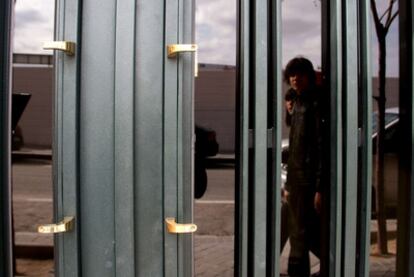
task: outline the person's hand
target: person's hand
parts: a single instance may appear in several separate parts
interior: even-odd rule
[[[286,109],[289,114],[292,114],[293,110],[293,105],[294,107],[293,101],[289,100],[287,101],[285,101],[285,103]]]
[[[316,192],[315,194],[314,201],[314,207],[317,212],[317,213],[321,213],[322,207],[322,196],[320,192]]]
[[[287,190],[283,190],[283,198],[285,202],[288,202],[289,198],[289,192]]]

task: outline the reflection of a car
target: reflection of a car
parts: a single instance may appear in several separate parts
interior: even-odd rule
[[[400,138],[399,137],[399,108],[390,108],[385,110],[385,132],[384,153],[385,151],[384,160],[384,179],[385,177],[384,187],[385,207],[388,215],[395,216],[398,198],[398,150]],[[374,112],[373,119],[373,153],[376,154],[375,148],[377,133],[377,114]],[[372,210],[375,211],[375,189],[373,186],[373,202]],[[376,168],[375,159],[373,159],[373,165],[372,170],[373,174],[373,178],[375,178],[375,174]]]
[[[397,206],[397,200],[398,194],[397,190],[398,186],[397,182],[398,180],[398,159],[397,152],[399,143],[398,132],[399,112],[399,108],[390,108],[385,110],[385,162],[384,160],[385,168],[385,204],[386,208],[390,214],[394,214]],[[282,191],[285,185],[287,172],[287,164],[289,152],[289,144],[288,139],[284,139],[281,146],[282,152],[282,168],[281,172],[282,184]],[[372,128],[373,132],[372,136],[373,140],[373,146],[375,146],[377,135],[377,113],[373,112],[373,124]],[[372,207],[374,211],[376,201],[374,192],[375,188],[373,187],[373,192]],[[375,172],[375,162],[373,162],[372,172]],[[373,152],[375,155],[375,147]]]
[[[195,135],[196,139],[195,143],[194,164],[194,197],[198,199],[203,196],[207,188],[206,158],[211,156],[215,156],[218,152],[219,146],[216,140],[216,134],[214,130],[196,125],[195,128]]]

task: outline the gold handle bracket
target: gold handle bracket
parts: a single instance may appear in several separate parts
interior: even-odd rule
[[[180,224],[176,223],[175,218],[166,218],[165,220],[167,227],[168,232],[171,233],[175,234],[188,233],[192,233],[196,232],[197,228],[197,225],[192,223],[190,224]]]
[[[50,224],[40,225],[38,228],[38,233],[47,234],[62,233],[71,231],[73,228],[74,216],[69,216],[71,217],[64,217],[64,219],[60,222],[56,224]]]
[[[74,42],[68,41],[54,41],[50,42],[45,42],[43,45],[43,49],[48,50],[57,50],[65,52],[67,55],[71,56],[75,54],[75,50],[76,46]]]
[[[171,45],[167,45],[167,57],[170,58],[176,58],[178,53],[193,52],[195,53],[195,59],[194,76],[197,77],[198,75],[198,55],[197,50],[198,52],[198,46],[195,44],[169,44]]]

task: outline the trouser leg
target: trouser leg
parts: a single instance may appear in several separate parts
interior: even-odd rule
[[[311,217],[311,213],[313,210],[313,201],[312,192],[305,188],[301,188],[299,189],[291,190],[289,197],[289,235],[291,247],[288,265],[288,272],[290,276],[301,277],[308,277],[310,274],[310,269],[309,252],[310,248],[311,234],[309,229]]]
[[[283,201],[282,200],[281,207],[281,238],[280,249],[280,253],[282,252],[285,245],[289,237],[289,225],[288,227],[289,210],[287,202]]]

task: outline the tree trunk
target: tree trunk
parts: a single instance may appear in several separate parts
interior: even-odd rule
[[[385,41],[386,33],[379,38],[379,92],[378,103],[377,137],[376,154],[376,170],[375,174],[376,178],[376,207],[378,227],[378,248],[381,254],[388,254],[387,238],[386,217],[384,193],[384,152],[385,130],[385,109],[386,97],[385,93],[386,77],[386,39]]]

